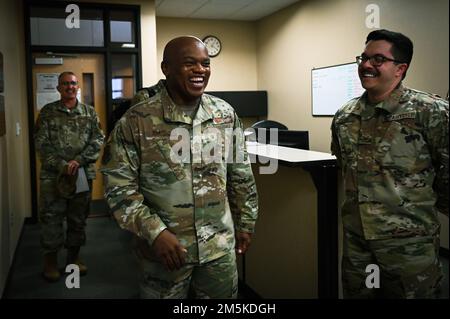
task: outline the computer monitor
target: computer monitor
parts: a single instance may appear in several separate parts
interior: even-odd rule
[[[270,136],[270,129],[266,128],[259,128],[255,129],[256,133],[256,141],[260,143],[269,144],[276,144],[280,146],[295,148],[300,149],[309,150],[309,135],[308,131],[290,130],[284,130],[278,129],[278,139],[277,144],[275,141],[271,141]]]
[[[229,103],[235,110],[239,117],[254,117],[267,116],[268,105],[267,96],[267,91],[209,91],[205,93],[213,95],[222,99]]]
[[[278,145],[281,146],[309,150],[309,136],[308,131],[286,130],[279,130],[278,133]]]

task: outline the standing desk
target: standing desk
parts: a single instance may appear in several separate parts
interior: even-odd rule
[[[338,219],[336,158],[331,154],[247,141],[247,151],[251,157],[254,174],[259,195],[260,211],[250,248],[243,259],[243,267],[241,277],[247,287],[263,298],[338,298]],[[260,164],[271,160],[278,160],[278,168],[274,174],[260,174],[260,169],[269,164]]]

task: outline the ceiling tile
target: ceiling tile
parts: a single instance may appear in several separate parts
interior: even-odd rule
[[[227,4],[239,7],[242,7],[250,3],[257,1],[258,0],[210,0],[209,3],[212,4]],[[260,1],[264,2],[267,0],[261,0]]]
[[[209,19],[221,19],[244,20],[257,20],[263,17],[271,14],[300,0],[211,0],[156,0],[156,15],[170,17],[183,17]]]
[[[243,20],[257,20],[276,11],[278,11],[273,9],[273,7],[261,6],[256,6],[250,5],[240,10],[239,11],[234,13],[231,17],[232,19]]]
[[[209,1],[207,0],[191,0],[187,1],[171,0],[165,0],[160,3],[156,9],[157,16],[163,16],[184,17],[188,17],[191,13],[196,11],[200,7]]]
[[[208,3],[189,15],[189,17],[194,18],[214,19],[217,18],[226,18],[230,16],[239,10],[241,6],[232,5],[226,4],[212,4]]]

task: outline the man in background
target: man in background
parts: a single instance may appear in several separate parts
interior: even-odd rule
[[[92,182],[96,175],[95,168],[95,163],[98,158],[104,138],[96,112],[92,106],[86,105],[77,100],[77,94],[79,87],[76,75],[71,72],[64,72],[59,75],[57,88],[61,96],[61,100],[45,105],[40,112],[35,127],[35,145],[40,157],[41,164],[40,179],[40,206],[39,215],[41,226],[41,244],[44,255],[44,266],[43,277],[49,281],[57,281],[61,276],[57,263],[57,253],[64,245],[67,249],[67,255],[66,264],[77,264],[81,275],[87,274],[87,267],[79,258],[80,247],[84,245],[86,240],[85,228],[90,206]],[[63,225],[64,217],[67,221],[67,231],[65,240]]]

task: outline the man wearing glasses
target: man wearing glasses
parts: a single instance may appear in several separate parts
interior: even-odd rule
[[[98,158],[104,138],[96,112],[92,106],[86,105],[77,100],[78,80],[73,72],[64,72],[59,75],[57,88],[61,96],[61,100],[45,105],[38,116],[35,128],[35,144],[41,160],[40,183],[40,206],[39,215],[41,226],[41,244],[44,256],[44,266],[43,277],[49,281],[57,281],[61,276],[57,263],[57,253],[64,245],[67,249],[67,264],[78,264],[81,276],[87,273],[87,267],[79,258],[80,246],[84,245],[86,240],[85,227],[90,205],[92,182],[96,175],[95,168],[95,163]],[[64,240],[63,219],[67,217],[67,234]]]
[[[368,34],[364,52],[356,58],[360,80],[366,91],[363,95],[348,102],[335,114],[332,125],[332,152],[336,155],[343,174],[345,193],[345,201],[342,207],[342,217],[344,229],[342,272],[344,298],[436,298],[442,276],[439,258],[439,235],[440,227],[438,212],[448,215],[448,138],[449,110],[447,101],[436,96],[405,87],[402,83],[412,58],[413,46],[411,40],[402,34],[385,30],[376,30]],[[377,277],[370,277],[372,270],[379,271],[379,286]]]

